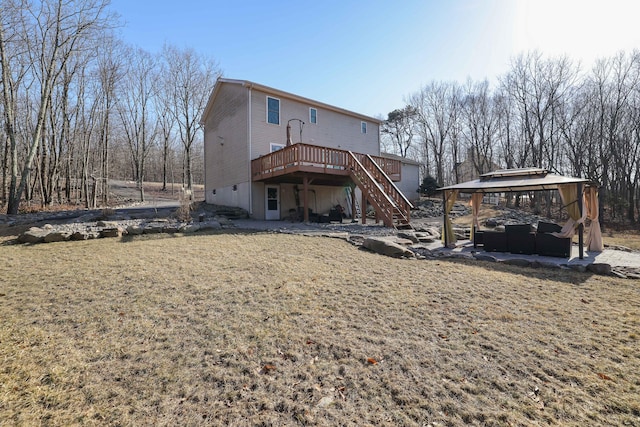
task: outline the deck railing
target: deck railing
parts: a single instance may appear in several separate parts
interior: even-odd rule
[[[299,170],[331,174],[349,174],[349,151],[300,143],[298,143],[260,157],[252,161],[252,180],[259,180]],[[401,177],[401,161],[375,156],[370,156],[377,165],[394,181],[399,181]],[[367,154],[352,153],[360,161],[366,161]]]
[[[360,162],[382,189],[393,201],[397,210],[398,210],[397,214],[400,215],[402,220],[408,223],[410,219],[410,210],[414,207],[405,196],[396,186],[389,177],[384,170],[371,156],[365,156]]]

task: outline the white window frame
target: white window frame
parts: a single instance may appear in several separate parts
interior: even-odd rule
[[[266,95],[266,122],[269,124],[280,125],[281,119],[280,121],[281,111],[281,99]],[[269,121],[269,99],[272,99],[278,101],[278,121],[277,123],[273,123]]]
[[[284,149],[286,145],[285,144],[275,143],[270,143],[270,153],[272,153],[279,150]]]
[[[361,133],[363,134],[367,134],[367,122],[363,121],[361,121]]]
[[[316,108],[312,107],[310,107],[309,110],[309,123],[313,124],[317,124],[317,120],[318,112]],[[312,115],[312,111],[315,112],[315,122],[314,120],[314,116]]]

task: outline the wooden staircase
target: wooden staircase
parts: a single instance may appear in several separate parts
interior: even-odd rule
[[[385,226],[400,229],[411,229],[410,220],[410,211],[413,207],[412,205],[383,170],[373,159],[370,155],[356,157],[352,152],[349,152],[348,163],[351,177],[382,220]],[[363,211],[363,215],[367,214]]]

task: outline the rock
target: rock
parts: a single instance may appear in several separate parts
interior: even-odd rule
[[[488,218],[485,222],[485,226],[493,228],[499,225],[497,219],[495,218]]]
[[[17,238],[20,243],[29,243],[34,244],[43,242],[45,237],[50,232],[37,227],[32,227],[23,233]]]
[[[97,226],[100,227],[112,229],[113,228],[118,228],[118,223],[114,221],[109,221],[99,220],[101,221],[97,221]]]
[[[419,236],[418,239],[420,243],[432,243],[437,241],[438,239],[439,241],[439,237],[437,238],[429,236]]]
[[[521,267],[529,267],[531,262],[525,259],[513,258],[515,259],[507,259],[502,261],[502,263],[510,265],[513,265]]]
[[[105,238],[117,238],[122,236],[122,229],[118,227],[114,227],[116,228],[104,228],[100,233],[100,237]]]
[[[180,232],[185,233],[193,233],[199,231],[201,228],[199,224],[185,224],[180,228]]]
[[[497,259],[493,256],[485,254],[479,253],[481,254],[474,254],[474,258],[481,261],[496,262],[497,262]]]
[[[52,231],[45,236],[43,240],[46,243],[48,243],[66,241],[70,239],[71,233],[67,231]]]
[[[222,228],[222,224],[220,222],[216,221],[207,221],[209,222],[200,223],[200,230],[218,230]]]
[[[163,224],[159,224],[154,222],[153,223],[149,223],[144,226],[143,229],[144,234],[155,234],[163,232],[164,226]]]
[[[72,233],[69,240],[76,241],[88,240],[90,237],[89,238],[89,233],[80,231],[75,231],[77,232]]]
[[[370,237],[365,239],[363,243],[363,247],[377,253],[388,256],[393,257],[399,258],[404,257],[413,257],[415,256],[413,252],[405,247],[392,241],[380,238]]]
[[[353,245],[360,246],[362,245],[365,239],[365,237],[360,235],[349,235],[347,241],[353,244]]]
[[[132,225],[129,225],[126,229],[128,235],[141,235],[144,233],[144,229],[139,225],[134,225],[136,224]]]
[[[423,247],[419,246],[417,247],[415,246],[411,248],[411,251],[422,259],[432,257],[433,255],[432,251],[430,249]]]
[[[587,270],[596,274],[601,275],[610,275],[612,270],[611,265],[604,263],[594,263],[587,266]]]
[[[413,245],[411,244],[418,243],[411,240],[398,237],[397,237],[390,239],[394,242],[401,245],[408,246]]]
[[[218,216],[216,215],[213,222],[216,222],[222,226],[231,226],[234,224],[233,223],[229,218],[222,216]]]
[[[398,232],[397,235],[400,238],[411,241],[413,243],[419,243],[419,240],[415,233],[408,232]]]
[[[163,228],[163,232],[166,233],[173,234],[178,233],[181,228],[182,227],[178,224],[168,224]]]

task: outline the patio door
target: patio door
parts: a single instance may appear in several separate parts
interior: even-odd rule
[[[280,203],[279,186],[270,185],[266,185],[265,188],[265,220],[280,220]]]

